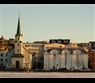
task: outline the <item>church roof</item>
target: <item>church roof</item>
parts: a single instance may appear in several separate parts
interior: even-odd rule
[[[19,58],[23,58],[25,57],[21,54],[15,54],[11,57]]]
[[[20,21],[20,17],[19,15],[18,20],[17,30],[16,37],[18,35],[22,35],[21,30]]]
[[[33,55],[32,52],[30,52],[24,45],[23,47],[26,51],[32,55]]]
[[[83,53],[87,53],[84,49],[80,47],[81,48],[51,48],[44,51],[45,54],[46,52],[49,53],[52,51],[50,50],[58,50],[58,51],[60,55],[62,51],[67,49],[68,50],[69,50],[71,54],[72,54],[74,50],[79,50]]]

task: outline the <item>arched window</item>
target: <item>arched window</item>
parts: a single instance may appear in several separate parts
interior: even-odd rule
[[[67,53],[65,51],[65,66],[66,68],[67,60]]]
[[[54,58],[54,68],[56,65],[56,53],[53,54]]]

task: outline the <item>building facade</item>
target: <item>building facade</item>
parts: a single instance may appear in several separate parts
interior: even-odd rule
[[[6,65],[8,61],[8,56],[7,55],[8,49],[4,49],[6,50],[0,50],[0,68],[6,68]]]
[[[61,68],[65,69],[66,68],[68,70],[77,70],[78,69],[79,70],[88,69],[88,53],[84,50],[81,48],[53,48],[49,49],[44,52],[44,69],[46,70],[55,69],[53,68],[59,69],[63,69]]]
[[[89,48],[88,55],[89,53],[89,59],[88,57],[89,61],[89,67],[91,70],[95,70],[95,41],[90,41],[89,44],[90,47]]]

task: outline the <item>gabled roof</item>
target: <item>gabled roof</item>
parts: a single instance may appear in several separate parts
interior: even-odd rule
[[[11,52],[14,48],[14,47],[9,51],[8,50],[7,54]]]
[[[28,50],[27,49],[25,46],[22,46],[24,49],[32,55],[32,53]]]
[[[66,49],[70,51],[71,55],[72,54],[74,50],[79,50],[83,53],[87,53],[84,49],[80,47],[81,48],[73,48],[67,47],[69,48],[51,48],[44,51],[45,54],[45,52],[50,53],[52,49],[53,50],[55,50],[53,49],[58,50],[59,54],[64,50],[66,50]]]

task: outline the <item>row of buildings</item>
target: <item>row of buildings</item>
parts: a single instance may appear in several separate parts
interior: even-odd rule
[[[18,17],[18,20],[17,31],[15,35],[15,38],[11,38],[7,40],[2,36],[0,39],[0,68],[15,68],[32,69],[42,69],[46,70],[57,69],[77,70],[91,69],[95,69],[95,59],[94,57],[95,53],[94,48],[95,50],[95,42],[83,43],[73,43],[69,40],[71,39],[51,39],[48,41],[36,41],[32,43],[27,42],[23,42],[23,35],[21,31],[20,22],[20,17]]]

